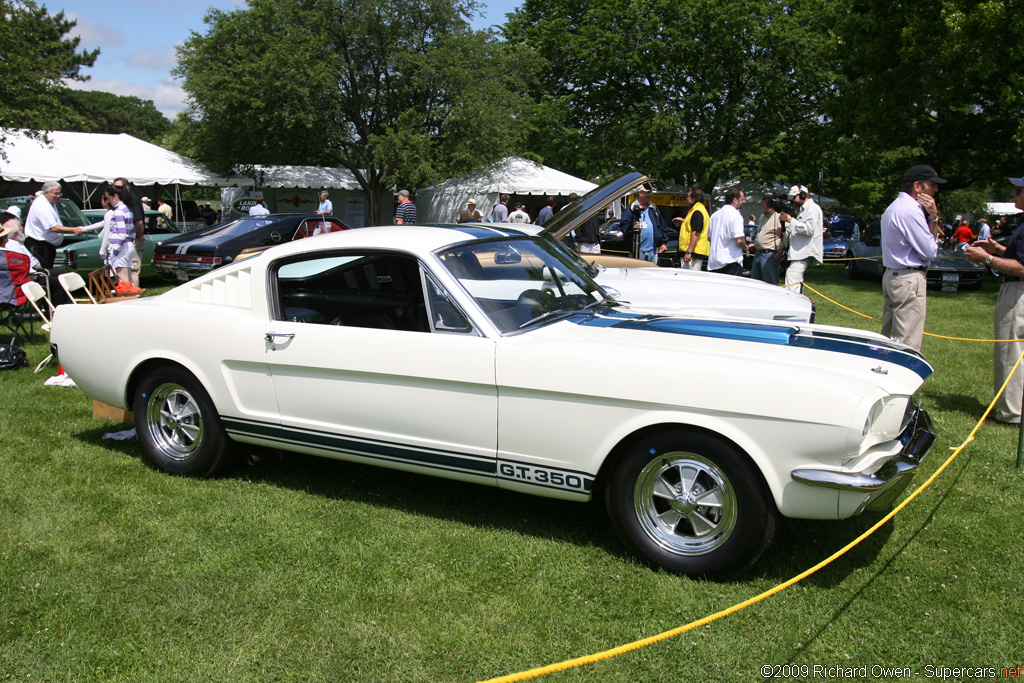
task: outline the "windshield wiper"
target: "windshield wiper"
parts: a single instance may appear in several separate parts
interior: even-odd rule
[[[603,298],[594,301],[584,306],[583,310],[591,310],[606,307],[613,307],[623,305],[624,302],[607,298]]]
[[[570,315],[578,311],[578,309],[565,310],[563,309],[558,309],[545,312],[525,322],[518,326],[518,329],[522,329],[533,324],[543,320],[558,316]]]

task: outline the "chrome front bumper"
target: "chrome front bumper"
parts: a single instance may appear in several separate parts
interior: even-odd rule
[[[888,461],[874,474],[845,473],[827,470],[807,469],[792,470],[791,476],[796,481],[810,485],[836,489],[843,491],[863,493],[865,497],[854,513],[859,514],[865,510],[887,510],[892,507],[896,499],[908,486],[933,445],[936,436],[929,415],[918,407],[897,439],[904,444],[899,453]]]

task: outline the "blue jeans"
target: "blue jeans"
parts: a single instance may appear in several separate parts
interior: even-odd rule
[[[778,286],[779,282],[780,261],[776,260],[774,252],[763,252],[755,255],[752,261],[751,271],[750,275],[751,279],[761,280],[772,285]]]
[[[658,259],[657,257],[657,253],[653,251],[641,251],[640,256],[641,259],[650,262],[657,263]]]

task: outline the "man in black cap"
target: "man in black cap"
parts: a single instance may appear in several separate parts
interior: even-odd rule
[[[964,252],[970,261],[985,264],[997,272],[1004,279],[995,306],[995,339],[1004,340],[1024,339],[1024,259],[1024,232],[1017,228],[1004,247],[991,238],[980,239]],[[1022,398],[1024,391],[1024,370],[1015,373],[995,406],[995,413],[989,419],[999,423],[1019,425],[1021,420]],[[997,393],[1012,372],[1017,360],[1024,351],[1024,342],[996,342],[994,346],[994,388]],[[1024,178],[1009,178],[1014,187],[1014,206],[1024,211]]]
[[[938,192],[940,184],[945,182],[930,165],[915,165],[904,174],[900,193],[884,212],[881,222],[882,262],[886,270],[883,279],[884,300],[882,334],[888,337],[897,338],[920,352],[922,346],[926,309],[926,269],[937,254],[942,232],[934,195]]]

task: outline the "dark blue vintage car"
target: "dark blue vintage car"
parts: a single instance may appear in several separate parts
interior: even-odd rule
[[[152,262],[154,270],[166,279],[185,281],[233,261],[244,251],[264,249],[281,243],[349,229],[346,225],[336,218],[312,215],[278,214],[268,214],[260,216],[247,216],[168,239],[156,246]]]

